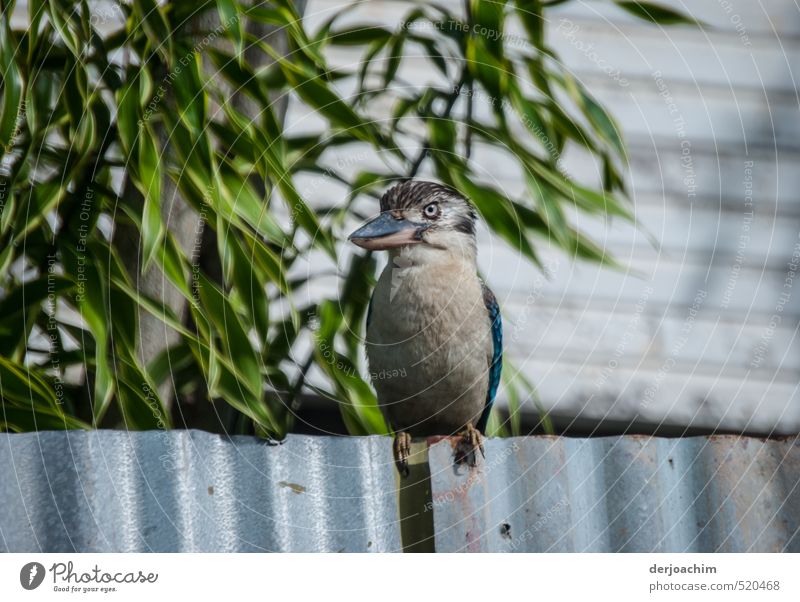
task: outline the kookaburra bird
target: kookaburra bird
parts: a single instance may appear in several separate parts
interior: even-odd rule
[[[412,180],[397,185],[385,193],[380,202],[381,214],[350,235],[349,240],[368,250],[389,250],[389,260],[378,281],[371,299],[367,317],[366,351],[373,382],[381,409],[395,432],[394,457],[401,472],[407,475],[411,438],[459,433],[463,440],[455,459],[475,465],[477,449],[483,452],[479,431],[484,430],[499,383],[502,361],[502,328],[499,307],[493,294],[477,275],[476,259],[475,212],[469,201],[453,189],[436,183]]]

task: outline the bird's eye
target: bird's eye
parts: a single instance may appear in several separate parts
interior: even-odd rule
[[[423,210],[424,216],[430,219],[437,218],[440,212],[438,203],[429,203]]]

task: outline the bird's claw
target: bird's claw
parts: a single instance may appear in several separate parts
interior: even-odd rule
[[[459,434],[460,440],[456,448],[455,460],[456,464],[467,463],[469,467],[475,467],[477,464],[476,450],[480,451],[482,457],[485,459],[485,454],[480,432],[469,422],[464,431]]]
[[[410,473],[408,463],[408,459],[411,453],[411,435],[406,432],[398,432],[395,437],[394,442],[394,456],[397,468],[402,477],[408,477]]]

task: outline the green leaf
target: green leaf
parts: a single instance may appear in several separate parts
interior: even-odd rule
[[[350,200],[354,199],[358,195],[367,193],[379,187],[389,179],[386,174],[376,173],[369,171],[360,171],[355,177],[350,184],[351,192],[349,199]]]
[[[383,78],[383,87],[387,88],[394,79],[400,65],[401,60],[403,57],[403,49],[405,42],[405,36],[395,36],[394,39],[388,49],[388,57],[387,66]]]
[[[454,119],[433,117],[428,120],[429,140],[429,148],[441,151],[448,154],[453,154],[457,140],[456,123]]]
[[[427,57],[444,77],[448,77],[447,62],[441,51],[439,49],[435,40],[415,37],[413,38],[424,46],[428,53]]]
[[[29,36],[28,49],[28,64],[33,64],[34,53],[37,47],[38,38],[41,20],[44,15],[45,11],[46,0],[28,0],[28,20],[29,24],[28,31]]]
[[[524,97],[515,84],[510,87],[510,100],[512,105],[523,124],[534,136],[538,144],[542,146],[548,153],[553,161],[559,161],[560,155],[557,142],[549,124],[545,121],[542,115],[542,108],[534,102]]]
[[[365,82],[369,68],[375,58],[386,45],[392,37],[378,39],[372,42],[361,60],[361,68],[359,69],[358,86],[358,90],[364,90],[365,86]],[[365,94],[359,96],[359,102],[364,98]]]
[[[483,38],[488,42],[488,46],[494,56],[500,58],[502,50],[505,10],[506,1],[502,0],[496,0],[489,2],[482,0],[470,0],[470,13],[473,26],[472,30],[474,34]]]
[[[669,25],[681,24],[700,25],[700,22],[689,16],[664,6],[650,2],[630,1],[617,1],[616,4],[621,8],[631,14],[641,19],[649,21],[656,24]]]
[[[71,416],[56,412],[40,407],[25,407],[14,405],[2,398],[2,394],[0,390],[0,430],[9,430],[15,432],[36,432],[48,430],[83,429],[91,429],[90,425]]]
[[[156,135],[146,125],[140,129],[139,141],[138,174],[138,186],[144,197],[142,216],[142,269],[143,273],[149,267],[164,237],[165,229],[160,210],[161,198],[161,181],[160,156],[156,140]]]
[[[69,25],[70,14],[74,9],[69,2],[63,8],[58,0],[49,0],[49,8],[48,15],[51,20],[61,39],[73,55],[76,57],[82,56],[82,45],[77,33]]]
[[[48,408],[57,413],[61,413],[59,404],[55,393],[48,383],[35,373],[34,369],[19,365],[0,355],[0,396],[15,401],[24,406]]]
[[[50,274],[22,283],[10,290],[4,292],[4,296],[0,301],[0,324],[11,326],[18,326],[23,314],[33,312],[51,295],[53,299],[57,298],[73,288],[75,284],[71,279],[55,274]],[[9,247],[3,254],[14,249]]]
[[[235,60],[235,58],[217,48],[210,47],[205,51],[211,59],[216,69],[216,74],[222,74],[226,80],[232,84],[238,92],[244,93],[267,109],[272,103],[267,90],[269,87],[280,88],[284,82],[272,82],[268,84],[262,81],[263,73],[256,75],[250,67]],[[277,66],[273,66],[273,71],[280,71]]]
[[[167,64],[171,64],[171,56],[174,54],[172,50],[172,37],[169,24],[162,9],[155,0],[133,0],[134,13],[138,18],[139,23],[133,22],[134,30],[138,24],[143,30],[154,50],[158,51]]]
[[[510,244],[530,259],[540,265],[539,259],[528,237],[527,231],[528,226],[523,219],[517,205],[505,196],[492,188],[472,181],[461,166],[454,164],[449,168],[449,176],[452,180],[456,188],[463,192],[476,206],[482,217],[491,228],[500,235]]]
[[[14,257],[15,253],[15,249],[12,245],[8,245],[3,251],[0,251],[0,281],[4,280],[7,276],[9,268],[13,262]]]
[[[118,90],[116,94],[117,109],[117,128],[122,148],[128,157],[134,154],[135,145],[139,132],[139,127],[136,122],[139,117],[138,104],[138,81],[134,80],[133,82],[129,81]]]
[[[77,165],[81,165],[88,161],[97,141],[97,131],[94,113],[91,106],[85,108],[74,137],[73,150],[81,157]]]
[[[277,12],[280,17],[279,24],[286,33],[291,41],[296,47],[296,51],[291,53],[298,62],[311,62],[314,66],[323,70],[325,69],[325,62],[323,57],[320,53],[319,43],[313,42],[306,33],[303,23],[303,19],[298,12],[296,3],[292,0],[274,0],[273,4],[278,6]]]
[[[207,95],[201,77],[202,67],[200,54],[190,51],[182,57],[175,67],[176,76],[170,80],[174,89],[178,115],[183,122],[187,125],[193,137],[199,137],[206,127]]]
[[[5,205],[0,212],[0,235],[4,236],[8,233],[15,221],[15,217],[17,202],[17,196],[15,195],[13,190],[8,190],[6,194]]]
[[[244,247],[247,254],[267,276],[271,282],[277,286],[279,291],[288,297],[290,290],[287,281],[286,267],[281,257],[274,251],[266,246],[262,241],[246,232],[243,232],[244,243]]]
[[[88,78],[85,67],[78,61],[73,60],[69,60],[65,62],[64,71],[64,85],[61,97],[68,112],[70,121],[73,131],[77,131],[84,116],[88,94]]]
[[[621,158],[625,158],[625,148],[620,133],[619,127],[603,107],[596,102],[586,91],[582,89],[582,97],[585,114],[586,114],[595,130],[608,142]]]
[[[232,200],[228,203],[233,212],[258,233],[270,242],[288,250],[292,245],[290,237],[284,232],[272,213],[269,209],[267,200],[259,198],[248,178],[239,176],[224,168],[221,174],[224,193]]]
[[[25,116],[31,136],[35,141],[42,131],[54,125],[48,122],[52,108],[53,89],[55,84],[53,74],[40,70],[28,83],[25,99]],[[33,142],[32,147],[42,147],[38,142]]]
[[[198,290],[202,305],[206,313],[205,319],[211,322],[223,343],[223,347],[240,374],[244,377],[243,384],[251,394],[260,398],[262,394],[262,383],[260,373],[259,361],[245,330],[231,304],[229,299],[209,280],[202,273],[198,273],[196,277]]]
[[[281,26],[286,24],[286,20],[284,15],[280,10],[260,4],[254,5],[245,7],[245,14],[247,18],[270,25]]]
[[[176,344],[165,348],[147,365],[147,372],[154,383],[158,386],[167,381],[170,376],[175,378],[174,384],[177,388],[181,384],[177,379],[179,374],[189,367],[194,365],[192,351],[185,341],[181,340]]]
[[[545,184],[549,185],[566,199],[574,203],[584,210],[594,213],[602,213],[619,216],[629,220],[633,220],[633,216],[629,209],[611,193],[591,190],[565,178],[559,173],[554,171],[537,159],[528,155],[527,167]],[[515,152],[524,156],[524,150],[514,146]]]
[[[48,214],[52,210],[66,197],[67,190],[62,184],[62,176],[58,175],[52,179],[45,182],[39,182],[32,188],[28,190],[21,203],[21,210],[17,212],[14,234],[15,240],[25,240],[26,236],[44,222]]]
[[[188,262],[179,247],[171,233],[168,230],[164,239],[164,244],[159,246],[158,252],[156,256],[158,261],[159,267],[172,283],[183,295],[187,300],[191,300],[191,292],[189,287],[187,274],[189,270]]]
[[[265,284],[258,262],[253,261],[253,255],[248,255],[240,245],[235,236],[224,234],[218,238],[223,241],[226,257],[231,262],[231,280],[235,287],[234,291],[236,294],[238,313],[245,319],[248,326],[254,328],[258,334],[259,340],[267,344],[269,331],[268,302],[264,288]]]
[[[89,327],[95,342],[95,361],[96,365],[94,389],[93,412],[95,421],[99,423],[105,414],[114,395],[114,373],[109,358],[109,333],[108,329],[111,319],[107,312],[107,298],[108,284],[101,270],[103,264],[76,234],[75,239],[71,240],[63,239],[60,243],[61,256],[65,271],[76,283],[74,298],[74,304],[81,317]]]
[[[209,375],[208,386],[210,396],[222,398],[237,410],[250,418],[270,435],[279,439],[286,435],[270,406],[266,403],[263,395],[256,396],[241,385],[241,379],[229,365],[223,362],[215,350],[209,357],[208,371]]]
[[[2,102],[0,109],[0,143],[5,147],[10,146],[17,132],[17,125],[20,120],[20,112],[23,96],[24,85],[22,76],[15,60],[17,49],[14,44],[9,24],[10,19],[5,16],[0,20],[0,79],[3,85]]]
[[[293,222],[300,225],[311,237],[315,245],[326,251],[330,257],[336,258],[335,246],[329,231],[321,226],[315,213],[311,210],[297,191],[291,178],[281,165],[273,157],[265,156],[273,173],[279,174],[276,181],[278,187],[287,204],[291,211],[291,217]]]
[[[485,429],[485,436],[493,438],[496,437],[509,437],[509,432],[505,425],[499,408],[496,405],[492,407]]]
[[[336,303],[328,300],[319,306],[319,321],[320,327],[315,337],[316,348],[315,353],[317,364],[329,377],[333,382],[339,398],[342,415],[349,432],[357,435],[388,434],[390,431],[379,408],[374,394],[367,383],[360,377],[354,364],[350,359],[338,353],[335,348],[335,334],[342,322],[342,315]]]
[[[545,18],[542,11],[542,6],[540,0],[516,0],[516,13],[519,17],[534,47],[539,48],[544,45],[544,30]]]
[[[169,414],[163,402],[153,381],[133,362],[124,360],[119,363],[119,368],[117,372],[118,392],[120,404],[127,429],[152,429],[167,430],[171,425]]]
[[[382,27],[369,25],[360,25],[334,32],[330,32],[326,41],[331,44],[336,45],[355,45],[360,46],[378,41],[387,42],[392,36],[390,31]]]
[[[507,94],[509,80],[514,80],[514,69],[512,64],[508,61],[493,55],[489,49],[490,44],[484,37],[468,37],[466,56],[468,69],[472,77],[484,86],[492,98],[492,106],[497,107],[501,106],[501,101]]]
[[[529,170],[525,170],[525,177],[527,189],[539,208],[539,214],[547,225],[550,233],[552,233],[562,246],[566,243],[566,236],[569,229],[568,224],[560,205],[558,196],[546,183],[538,181]]]
[[[281,58],[279,62],[284,73],[294,92],[313,108],[336,125],[346,129],[353,136],[360,140],[380,145],[381,138],[374,125],[361,117],[318,75],[311,75],[299,70],[296,66]]]
[[[240,15],[240,10],[239,3],[235,0],[217,0],[217,5],[221,23],[225,29],[232,32],[231,36],[234,42],[237,56],[240,62],[244,64],[244,31],[243,22]]]

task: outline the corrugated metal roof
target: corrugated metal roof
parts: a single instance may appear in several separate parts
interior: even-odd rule
[[[541,437],[490,440],[485,443],[486,458],[475,470],[453,469],[449,442],[436,443],[429,450],[436,549],[440,551],[595,552],[617,551],[638,552],[713,552],[800,551],[800,446],[795,439],[784,441],[722,436],[669,439],[631,436],[584,439]]]
[[[634,436],[584,439],[541,437],[486,440],[486,456],[475,469],[453,466],[450,441],[433,442],[426,455],[424,442],[418,443],[411,474],[398,497],[390,438],[291,436],[280,446],[249,437],[227,438],[195,431],[147,432],[75,432],[0,434],[0,550],[17,552],[104,551],[400,551],[402,530],[407,549],[452,551],[800,551],[800,445],[795,441],[729,437],[665,439]]]
[[[16,552],[119,551],[393,551],[401,549],[390,438],[375,437],[356,438],[292,436],[279,446],[249,437],[226,438],[197,431],[145,432],[104,431],[94,432],[72,431],[1,435],[0,446],[0,550]]]

